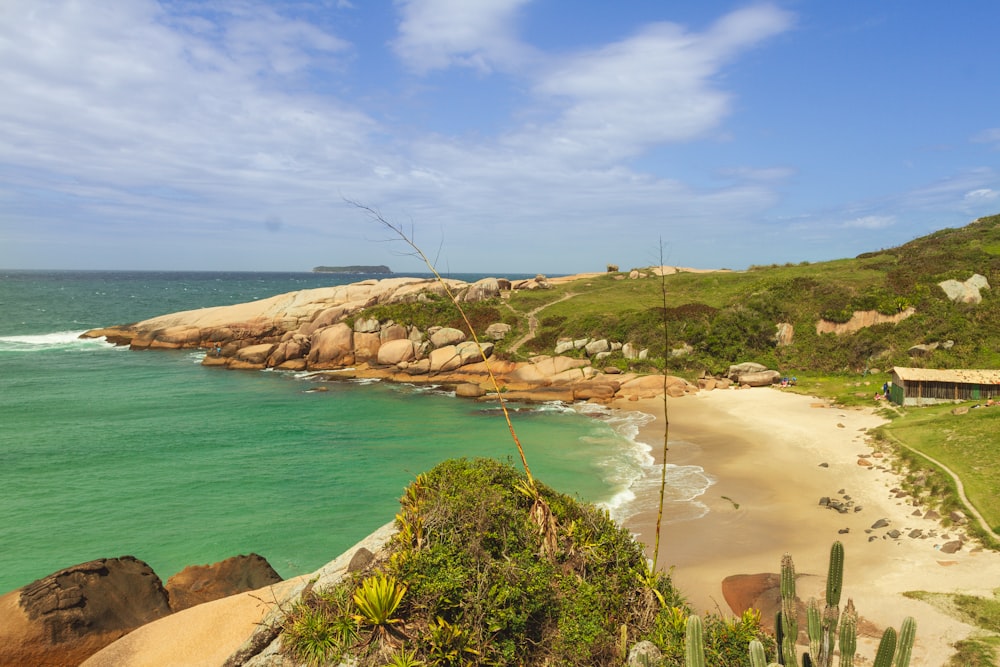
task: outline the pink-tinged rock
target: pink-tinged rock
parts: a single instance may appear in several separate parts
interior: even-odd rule
[[[429,362],[429,369],[431,373],[436,373],[452,371],[462,366],[462,358],[458,353],[456,346],[451,345],[432,350],[428,356]]]
[[[432,345],[436,348],[440,348],[458,344],[464,342],[467,337],[465,333],[457,329],[448,327],[444,327],[434,331],[430,334],[429,339]]]
[[[398,324],[391,324],[380,331],[380,342],[385,343],[391,341],[405,339],[409,338],[409,333],[406,327]]]
[[[375,332],[355,332],[353,336],[353,343],[355,358],[356,362],[368,361],[377,359],[381,343],[379,334]]]
[[[378,348],[377,357],[377,361],[380,365],[393,366],[403,362],[408,362],[412,360],[416,357],[416,350],[413,342],[407,339],[396,339],[383,344]]]
[[[308,359],[309,366],[334,366],[338,364],[350,365],[354,363],[353,336],[353,330],[346,323],[338,323],[317,331],[312,337]]]
[[[262,343],[241,348],[235,355],[234,360],[255,365],[265,365],[268,359],[277,346],[269,343]]]

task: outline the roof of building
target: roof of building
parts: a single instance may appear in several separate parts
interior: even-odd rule
[[[1000,384],[1000,369],[934,369],[895,367],[894,372],[902,381],[910,381],[947,382],[961,384]]]

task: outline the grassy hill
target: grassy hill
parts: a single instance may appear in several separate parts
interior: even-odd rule
[[[491,316],[511,322],[522,335],[529,331],[529,313],[537,319],[537,331],[520,349],[507,351],[512,357],[551,352],[558,338],[606,338],[650,349],[647,362],[628,362],[619,355],[608,360],[624,369],[650,370],[665,367],[678,374],[720,373],[734,362],[757,361],[786,372],[806,369],[823,372],[861,371],[868,367],[919,366],[947,368],[1000,366],[1000,356],[993,332],[1000,331],[1000,293],[984,289],[981,305],[951,303],[938,283],[949,278],[964,281],[977,272],[996,284],[1000,278],[1000,214],[978,220],[961,229],[946,229],[895,248],[865,253],[855,258],[793,265],[754,267],[742,272],[680,273],[660,278],[640,268],[641,279],[629,279],[626,274],[609,274],[533,292],[515,292],[505,304],[483,304],[480,320]],[[850,334],[816,334],[817,321],[846,322],[855,311],[873,310],[890,316],[912,305],[916,314],[900,323],[876,325]],[[907,352],[914,344],[950,341],[955,344],[914,359]],[[795,327],[791,345],[778,347],[775,342],[776,324],[783,321]],[[667,352],[687,345],[691,352],[675,356]],[[664,301],[667,326],[664,337]]]

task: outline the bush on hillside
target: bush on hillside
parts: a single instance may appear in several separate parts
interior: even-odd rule
[[[292,610],[285,624],[284,647],[298,659],[314,664],[333,664],[347,656],[356,656],[359,666],[397,664],[454,665],[508,665],[537,664],[593,666],[621,665],[630,645],[649,638],[664,651],[663,665],[683,665],[683,626],[690,611],[666,574],[650,574],[642,546],[602,510],[538,484],[540,494],[554,515],[557,548],[549,558],[544,554],[539,529],[529,516],[533,504],[524,475],[509,465],[488,459],[446,461],[414,481],[405,491],[397,518],[398,534],[371,566],[330,591],[319,591]],[[709,643],[718,656],[739,656],[716,663],[721,666],[744,664],[747,644],[754,636],[770,642],[760,627],[759,618],[751,613],[733,620],[713,616]],[[359,599],[371,602],[361,610]]]

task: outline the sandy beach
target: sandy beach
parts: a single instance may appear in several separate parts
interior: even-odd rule
[[[975,630],[927,604],[902,597],[904,591],[962,592],[990,596],[1000,580],[1000,554],[975,550],[971,543],[952,555],[938,550],[944,542],[963,535],[913,513],[919,509],[890,491],[898,482],[882,460],[874,457],[864,432],[883,422],[872,410],[832,408],[824,401],[771,388],[706,391],[669,401],[670,445],[668,460],[679,465],[700,465],[714,482],[700,499],[710,510],[701,518],[667,524],[662,534],[659,567],[672,569],[673,580],[699,614],[711,611],[730,613],[722,592],[722,580],[731,575],[778,572],[782,553],[792,553],[800,576],[797,589],[801,600],[822,596],[830,545],[838,539],[845,544],[846,558],[843,604],[852,597],[862,618],[870,622],[870,636],[859,636],[859,664],[870,664],[883,627],[897,627],[907,614],[917,620],[917,639],[913,653],[912,667],[941,667],[953,653],[951,645]],[[276,591],[263,590],[195,607],[139,629],[92,658],[87,665],[217,665],[239,645],[270,607]],[[641,411],[656,416],[638,435],[659,458],[663,440],[664,411],[662,398],[616,402],[616,409]],[[648,546],[654,542],[656,510],[635,515],[625,523]],[[862,510],[842,514],[819,505],[819,498],[849,495]],[[935,535],[924,539],[908,537],[915,528]],[[886,528],[870,530],[880,518],[889,521]],[[885,536],[892,528],[901,531],[897,540]],[[877,465],[859,466],[859,454]],[[640,498],[647,507],[655,506],[655,500]]]
[[[798,574],[817,575],[799,579],[799,598],[822,597],[830,546],[837,539],[845,545],[844,601],[852,597],[860,615],[880,628],[896,626],[909,614],[918,622],[912,665],[938,667],[946,663],[953,643],[969,635],[974,628],[943,614],[929,604],[902,597],[903,591],[963,592],[991,597],[1000,579],[1000,554],[976,550],[972,542],[953,555],[940,552],[942,543],[964,535],[923,517],[910,498],[898,498],[891,491],[899,482],[880,459],[867,456],[873,467],[858,465],[859,455],[872,453],[864,431],[883,423],[873,410],[835,408],[820,400],[771,388],[715,390],[668,401],[670,445],[668,462],[701,466],[715,482],[700,499],[710,510],[703,518],[668,524],[661,534],[659,567],[673,567],[672,577],[697,612],[730,611],[722,593],[722,580],[730,575],[778,572],[782,553],[792,553]],[[636,409],[658,417],[643,428],[638,439],[652,446],[659,462],[663,443],[663,402],[660,398],[618,403],[620,409]],[[654,544],[656,511],[631,516],[626,525],[647,545]],[[862,510],[842,514],[819,505],[820,497],[839,498],[846,493]],[[873,658],[877,639],[859,637],[859,654]],[[917,528],[934,537],[912,538],[908,535]],[[870,529],[881,518],[890,522],[887,528]],[[903,534],[897,540],[884,536],[892,528]]]

